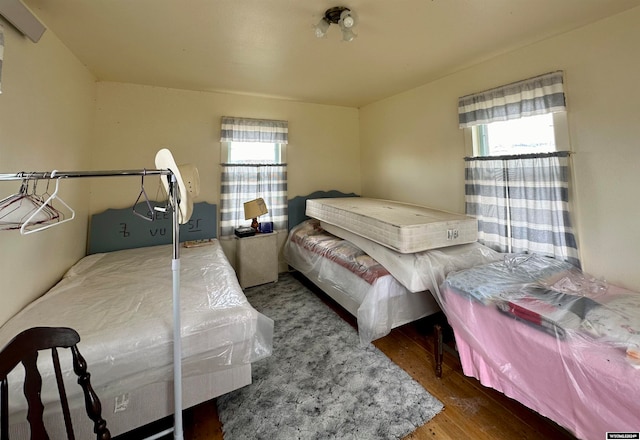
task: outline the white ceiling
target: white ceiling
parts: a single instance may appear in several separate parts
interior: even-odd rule
[[[418,86],[491,57],[573,29],[640,5],[639,0],[314,0],[25,0],[25,4],[56,34],[99,80],[125,82],[192,90],[237,93],[275,97],[315,103],[358,107]],[[342,42],[338,26],[332,24],[325,39],[315,38],[313,27],[329,7],[346,5],[357,14],[356,39],[352,43]]]

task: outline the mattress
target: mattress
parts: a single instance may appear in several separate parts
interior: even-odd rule
[[[391,201],[377,199],[354,197],[345,198],[309,199],[306,205],[306,215],[320,220],[325,223],[339,227],[402,253],[411,253],[477,241],[477,220],[468,216],[433,209],[426,207]]]
[[[477,242],[408,254],[398,252],[361,236],[350,232],[339,227],[321,222],[321,227],[328,232],[352,243],[372,257],[388,270],[397,280],[411,292],[418,292],[427,290],[434,291],[434,283],[439,284],[449,271],[466,269],[475,265],[484,264],[500,258],[498,253]]]
[[[410,292],[402,285],[383,267],[375,260],[351,243],[328,233],[321,228],[317,220],[311,218],[292,229],[285,244],[284,254],[288,264],[303,274],[348,311],[357,318],[360,340],[363,345],[388,334],[393,328],[435,313],[440,310],[430,292]]]
[[[67,326],[77,330],[81,338],[78,348],[87,361],[92,384],[102,401],[154,383],[173,381],[172,246],[165,245],[90,255],[77,262],[51,290],[17,314],[0,328],[0,345],[4,346],[10,339],[23,330],[35,326]],[[210,245],[181,249],[181,324],[183,359],[183,377],[192,377],[248,364],[271,355],[273,321],[253,309],[242,292],[232,268],[226,258],[218,241],[214,240]],[[81,391],[70,373],[65,375],[69,397],[73,406],[82,405]],[[10,395],[21,394],[22,372],[17,368],[10,376]],[[43,403],[57,400],[56,390],[43,391]],[[62,365],[70,365],[68,351],[61,350]],[[50,353],[41,353],[42,365],[50,366]],[[52,371],[43,371],[44,380]]]

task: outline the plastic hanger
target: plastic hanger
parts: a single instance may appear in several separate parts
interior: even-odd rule
[[[20,229],[25,219],[29,217],[42,206],[44,200],[43,196],[36,195],[36,184],[34,180],[32,193],[29,192],[29,180],[27,176],[23,181],[19,192],[0,201],[0,230],[5,230]],[[56,220],[60,217],[61,213],[51,206],[47,206],[38,214],[38,218],[33,217],[32,222],[39,224]]]
[[[57,178],[54,192],[50,195],[34,213],[30,215],[28,219],[21,225],[20,231],[22,235],[26,235],[43,230],[65,223],[74,219],[75,217],[75,212],[64,200],[57,196],[60,178]],[[42,211],[49,212],[52,208],[51,203],[55,198],[71,212],[71,216],[55,223],[51,223],[37,228],[27,230],[27,227],[31,225],[32,220]],[[57,172],[57,170],[51,171],[51,179],[54,179]],[[37,224],[35,221],[33,224]]]

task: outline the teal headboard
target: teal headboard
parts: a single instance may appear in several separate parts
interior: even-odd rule
[[[288,229],[290,230],[295,226],[304,221],[310,218],[305,213],[307,199],[329,198],[348,197],[360,197],[354,193],[349,193],[349,194],[334,190],[329,191],[317,191],[305,196],[297,196],[289,200],[288,205]]]
[[[135,215],[132,208],[116,209],[109,209],[103,212],[92,216],[90,228],[88,254],[173,243],[173,237],[172,212],[156,212],[150,213],[145,203],[140,203],[135,206],[136,212],[143,213],[149,217],[154,216],[154,221],[147,221]],[[203,202],[194,204],[193,213],[188,223],[180,225],[180,242],[213,238],[217,237],[217,218],[216,205]]]

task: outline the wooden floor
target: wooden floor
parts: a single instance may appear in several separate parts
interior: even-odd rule
[[[432,332],[434,323],[443,321],[443,316],[436,316],[394,329],[389,335],[373,342],[375,346],[406,371],[428,391],[444,403],[444,410],[428,422],[406,437],[405,440],[448,440],[471,439],[476,440],[553,439],[576,440],[573,436],[554,423],[494,390],[483,387],[477,380],[463,376],[458,359],[452,353],[445,352],[442,378],[435,378]],[[185,411],[183,419],[185,440],[222,440],[223,436],[214,399]],[[320,291],[318,295],[349,323],[355,327],[356,320]],[[120,440],[142,438],[144,433],[140,431],[117,438]],[[161,423],[171,425],[171,420],[166,420]],[[452,344],[452,337],[445,338]],[[157,425],[150,429],[160,430]]]

